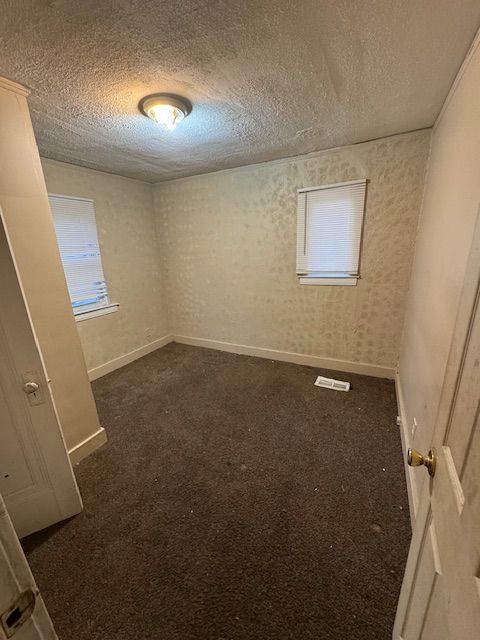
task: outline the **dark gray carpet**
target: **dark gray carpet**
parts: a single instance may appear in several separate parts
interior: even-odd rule
[[[22,541],[61,640],[251,640],[386,640],[390,637],[410,536],[409,519],[393,382],[345,373],[336,376],[351,381],[352,391],[345,393],[313,387],[317,369],[172,344],[93,383],[100,418],[108,433],[110,443],[75,468],[86,507],[81,515]]]

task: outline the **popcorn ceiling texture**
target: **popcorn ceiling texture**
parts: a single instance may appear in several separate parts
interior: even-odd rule
[[[48,0],[0,0],[0,73],[31,88],[29,103],[41,156],[152,182],[327,149],[432,125],[480,22],[479,0],[402,0],[322,0],[242,0],[184,0],[181,4],[154,0]],[[193,102],[193,113],[172,133],[165,132],[138,112],[137,105],[142,96],[156,91],[180,92]]]
[[[333,150],[310,157],[303,157],[159,184],[153,187],[160,253],[165,282],[171,332],[181,335],[391,367],[396,367],[415,237],[431,133],[423,131]],[[299,286],[295,273],[296,189],[354,179],[361,177],[369,179],[361,265],[361,279],[356,286]]]
[[[167,334],[167,313],[163,291],[154,221],[151,186],[144,183],[49,160],[41,159],[48,192],[94,199],[99,242],[101,246],[102,261],[111,301],[120,303],[118,312],[77,323],[88,370],[96,367],[147,344]]]

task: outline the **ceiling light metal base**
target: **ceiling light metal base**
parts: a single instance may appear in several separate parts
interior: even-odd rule
[[[186,117],[192,112],[192,105],[190,101],[185,98],[175,94],[165,93],[158,93],[146,96],[140,100],[138,107],[141,113],[146,116],[149,117],[148,111],[154,106],[161,105],[166,105],[174,107],[178,109],[182,112],[184,117]]]

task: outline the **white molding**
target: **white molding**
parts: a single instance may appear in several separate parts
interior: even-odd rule
[[[383,366],[322,357],[237,344],[208,339],[170,334],[92,369],[88,371],[90,381],[92,381],[116,370],[172,342],[252,356],[333,370],[391,379],[395,379],[395,369]],[[72,464],[76,464],[107,442],[106,431],[102,428],[71,449],[69,453]]]
[[[360,184],[367,184],[367,177],[344,182],[333,183],[325,185],[317,186],[296,189],[298,194],[303,193],[311,192],[312,191],[316,191],[335,188],[355,185]]]
[[[414,476],[414,469],[407,464],[407,453],[408,449],[411,445],[411,439],[405,407],[403,391],[400,377],[397,371],[395,377],[395,385],[399,419],[400,417],[400,431],[407,488],[409,507],[412,531],[415,523],[418,510],[419,502],[418,494]]]
[[[179,343],[208,348],[240,354],[258,357],[327,369],[391,379],[395,379],[395,369],[381,365],[357,362],[277,350],[220,341],[202,338],[198,338],[174,334],[173,341]]]
[[[160,348],[173,341],[173,335],[167,335],[143,346],[111,360],[88,371],[90,381],[95,380],[140,358]]]
[[[0,88],[13,92],[26,97],[30,94],[30,91],[25,87],[15,82],[4,77],[0,76]]]
[[[72,465],[79,463],[83,459],[92,453],[107,442],[107,436],[104,428],[102,426],[100,429],[92,434],[68,451],[70,459]]]
[[[68,195],[49,192],[48,193],[48,197],[52,197],[64,199],[69,200],[73,200],[77,201],[88,202],[94,204],[94,199],[85,197]]]
[[[356,286],[358,278],[357,276],[353,277],[334,277],[330,278],[326,277],[318,277],[310,276],[304,277],[300,276],[298,279],[300,285],[317,286]]]
[[[74,314],[75,320],[76,322],[80,322],[97,317],[110,314],[118,311],[119,307],[119,303],[112,303],[107,305],[106,305],[85,311],[80,313]]]

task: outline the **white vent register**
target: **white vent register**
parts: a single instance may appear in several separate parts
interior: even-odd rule
[[[301,189],[297,193],[297,244],[296,267],[301,284],[356,284],[356,280],[359,276],[360,252],[365,204],[367,179],[353,181]]]
[[[321,376],[317,376],[317,377],[314,383],[315,386],[331,389],[339,391],[343,391],[345,392],[350,390],[350,383],[345,381],[335,380],[337,379],[328,378]]]

